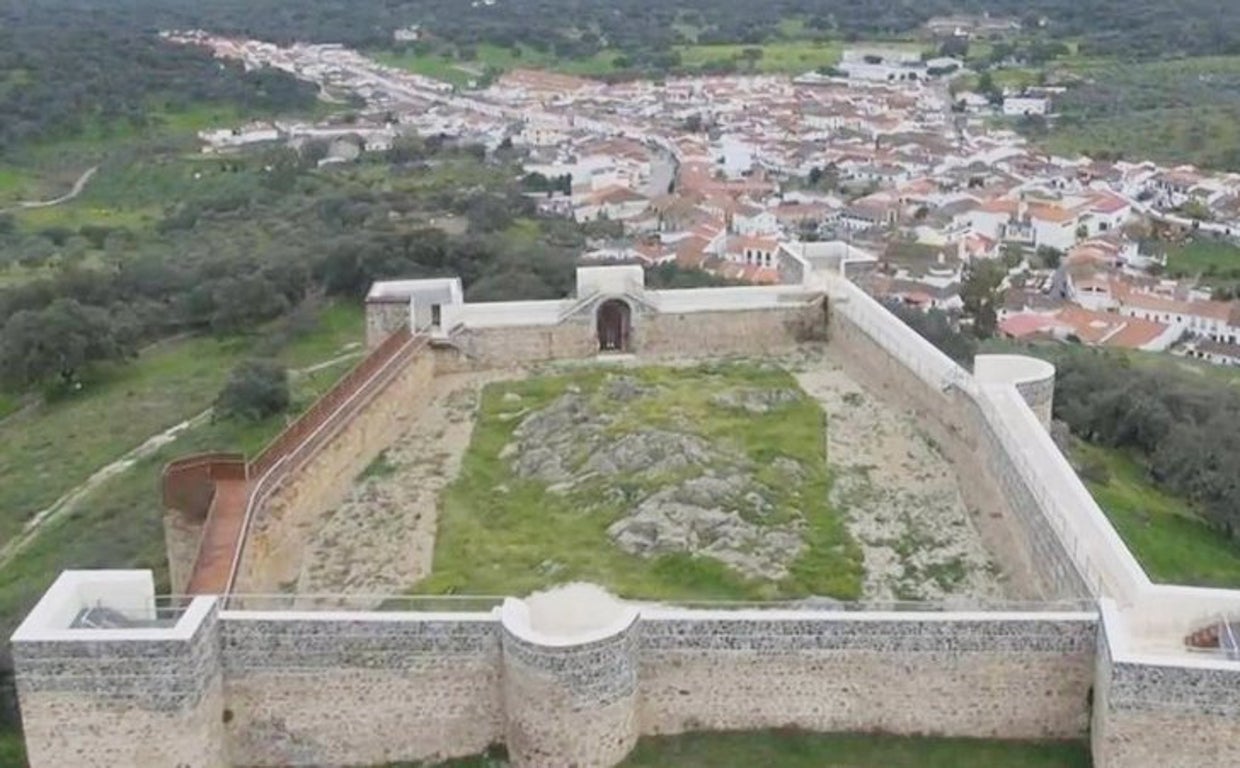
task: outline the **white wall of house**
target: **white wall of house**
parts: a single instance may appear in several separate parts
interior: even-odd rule
[[[1050,104],[1049,99],[1034,97],[1017,97],[1005,97],[1002,107],[1002,111],[1005,116],[1045,115],[1049,112]]]
[[[1055,222],[1034,218],[1031,222],[1034,234],[1034,242],[1036,247],[1049,247],[1065,252],[1077,244],[1077,233],[1078,221],[1074,219],[1063,222]]]
[[[973,230],[995,240],[1001,239],[1003,235],[1003,229],[1010,219],[1010,215],[1002,212],[998,213],[986,212],[978,210],[966,214],[972,222]]]
[[[1118,211],[1111,213],[1105,213],[1094,211],[1083,217],[1082,222],[1087,226],[1090,237],[1121,228],[1132,215],[1132,208],[1126,206]]]
[[[779,231],[778,222],[774,214],[769,211],[763,211],[758,214],[750,216],[739,214],[733,215],[733,228],[738,234],[752,236],[777,233]]]
[[[1186,331],[1221,342],[1232,343],[1240,343],[1240,327],[1232,326],[1226,322],[1212,317],[1156,310],[1132,305],[1121,305],[1117,311],[1123,315],[1172,324],[1182,333]]]

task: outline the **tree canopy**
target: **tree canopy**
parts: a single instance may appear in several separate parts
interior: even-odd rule
[[[1191,501],[1214,527],[1233,538],[1240,538],[1240,474],[1240,394],[1224,383],[1173,369],[1137,365],[1124,356],[1088,349],[1066,350],[1054,358],[1058,373],[1055,398],[1055,417],[1066,422],[1077,436],[1092,442],[1130,451],[1144,462],[1152,481],[1166,490]]]

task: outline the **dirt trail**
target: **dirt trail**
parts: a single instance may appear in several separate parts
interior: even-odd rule
[[[210,415],[210,409],[179,423],[149,438],[114,461],[94,472],[87,480],[76,486],[25,522],[20,533],[0,549],[0,568],[5,567],[11,560],[32,543],[44,527],[73,509],[79,501],[108,480],[126,470],[141,459],[151,455],[178,437],[181,433],[206,421]]]
[[[72,511],[80,501],[111,478],[130,468],[135,463],[153,454],[176,439],[182,432],[207,422],[213,410],[209,408],[186,420],[178,423],[150,437],[112,462],[97,470],[84,481],[70,490],[26,521],[19,533],[0,548],[0,569],[6,566],[32,543],[43,529],[55,520]],[[295,377],[309,374],[361,356],[362,351],[353,351],[304,368],[290,371],[290,375]]]
[[[71,201],[81,194],[91,179],[99,170],[99,166],[93,166],[76,179],[69,192],[59,197],[44,201],[30,201],[18,202],[14,205],[0,210],[0,213],[7,213],[16,211],[51,207]]]

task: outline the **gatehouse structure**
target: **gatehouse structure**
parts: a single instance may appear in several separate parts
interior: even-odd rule
[[[163,477],[173,589],[192,596],[169,604],[158,597],[149,571],[64,572],[12,637],[18,688],[32,768],[91,767],[352,766],[447,758],[505,744],[515,767],[615,766],[644,734],[781,727],[1014,739],[1089,738],[1098,768],[1186,768],[1240,764],[1240,655],[1231,625],[1240,617],[1240,592],[1152,584],[1047,433],[1054,386],[1053,367],[1025,357],[980,356],[970,373],[947,358],[847,279],[869,257],[842,243],[784,245],[777,254],[782,285],[766,287],[650,291],[636,266],[579,269],[575,296],[554,302],[465,303],[458,280],[378,282],[367,297],[367,358],[258,456],[202,455],[172,463]],[[300,554],[291,529],[341,498],[351,480],[425,408],[428,384],[438,375],[560,359],[763,354],[818,341],[881,396],[915,407],[923,427],[962,472],[962,491],[984,514],[985,538],[1006,566],[1027,576],[1034,600],[975,606],[850,606],[812,601],[740,607],[655,605],[618,600],[578,584],[535,596],[425,598],[364,609],[250,595],[278,590],[273,567]]]

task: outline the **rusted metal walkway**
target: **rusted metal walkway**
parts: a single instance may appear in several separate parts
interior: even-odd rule
[[[250,484],[246,479],[218,480],[215,485],[215,494],[203,529],[202,538],[186,590],[187,594],[221,594],[227,591],[234,556],[243,537]]]
[[[239,466],[235,455],[211,454],[170,463],[163,474],[165,505],[192,514],[209,500],[197,554],[185,592],[190,595],[225,594],[231,591],[252,517],[289,475],[305,464],[389,385],[417,354],[428,346],[428,339],[404,329],[391,335],[282,432],[259,455]]]

